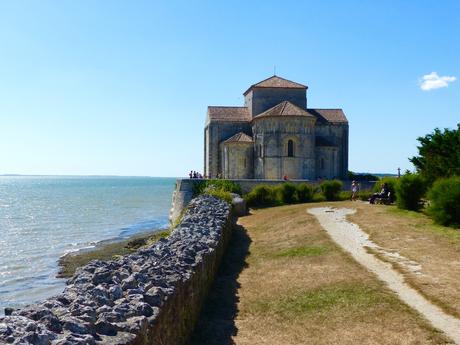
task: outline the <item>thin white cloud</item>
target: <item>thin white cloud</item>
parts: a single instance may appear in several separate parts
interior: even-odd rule
[[[426,75],[424,75],[421,79],[420,84],[420,88],[425,91],[427,91],[435,89],[448,87],[448,84],[452,82],[456,81],[457,78],[453,76],[439,76],[436,71]]]

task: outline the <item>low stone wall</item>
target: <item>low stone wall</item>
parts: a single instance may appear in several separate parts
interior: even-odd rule
[[[209,288],[213,280],[231,233],[234,221],[229,205],[221,200],[208,196],[201,196],[191,201],[181,222],[167,239],[163,239],[152,246],[114,261],[94,261],[80,269],[76,273],[69,281],[63,293],[38,304],[15,311],[11,315],[0,318],[0,344],[32,344],[37,345],[60,344],[158,344],[165,345],[185,344],[192,331]]]
[[[178,179],[176,182],[176,187],[173,193],[172,202],[169,218],[171,223],[174,224],[179,218],[182,212],[193,197],[193,185],[202,179]],[[287,182],[283,180],[270,180],[262,179],[264,180],[252,179],[234,179],[230,181],[236,182],[241,186],[243,193],[248,193],[257,185],[263,184],[268,185],[275,185]],[[371,190],[376,182],[369,181],[361,181],[360,184],[360,190]],[[308,183],[314,186],[318,186],[320,182],[319,181],[301,180],[292,180],[288,181],[295,184]],[[351,181],[342,181],[343,185],[342,189],[346,191],[351,189]]]
[[[178,220],[182,212],[188,204],[193,198],[193,185],[195,181],[201,181],[196,179],[176,179],[176,185],[172,195],[172,203],[169,215],[169,219],[172,225]]]

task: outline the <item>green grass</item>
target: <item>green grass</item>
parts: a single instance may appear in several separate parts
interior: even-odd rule
[[[278,253],[276,256],[281,257],[307,257],[318,256],[328,252],[329,248],[325,247],[313,246],[302,246],[304,247],[289,248],[291,249],[284,250]]]
[[[339,283],[334,285],[311,290],[297,291],[291,295],[272,296],[270,299],[262,299],[253,303],[252,307],[256,313],[273,313],[281,316],[304,315],[320,312],[327,311],[333,308],[342,310],[346,313],[355,313],[383,302],[390,303],[399,303],[395,298],[376,289],[359,283]]]
[[[104,244],[91,250],[63,256],[59,261],[59,265],[61,268],[58,274],[58,278],[68,278],[74,275],[77,268],[85,265],[94,260],[99,260],[106,261],[114,259],[120,256],[132,253],[143,247],[152,245],[160,239],[169,236],[170,232],[169,230],[164,230],[166,231],[157,232],[136,236],[127,240]]]
[[[223,190],[217,189],[207,189],[202,193],[213,196],[222,200],[230,204],[232,203],[232,195],[228,192]]]
[[[441,235],[457,243],[460,243],[460,230],[453,228],[445,226],[435,224],[433,220],[428,217],[424,212],[420,212],[401,209],[394,206],[387,206],[387,210],[389,214],[397,215],[409,218],[415,222],[412,224],[413,228],[419,231],[427,231]]]

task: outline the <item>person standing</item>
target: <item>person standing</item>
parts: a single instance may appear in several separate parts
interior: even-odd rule
[[[357,197],[358,197],[359,187],[358,183],[356,181],[352,181],[351,188],[352,195],[351,197],[351,201],[356,201]]]

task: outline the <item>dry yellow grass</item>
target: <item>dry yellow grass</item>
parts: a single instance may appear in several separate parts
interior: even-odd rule
[[[418,262],[422,267],[421,274],[415,274],[397,263],[394,267],[403,273],[407,282],[413,287],[419,291],[428,299],[456,317],[460,317],[460,230],[435,225],[432,220],[421,213],[400,210],[393,206],[372,205],[361,203],[353,203],[353,207],[357,208],[357,213],[349,217],[350,221],[354,222],[370,235],[370,239],[378,245],[386,249],[395,251],[411,260]]]
[[[286,206],[253,211],[252,215],[240,219],[239,223],[244,227],[236,232],[223,263],[223,269],[211,294],[190,344],[447,344],[446,338],[431,327],[425,320],[404,304],[376,278],[335,245],[313,216],[306,212],[306,208],[327,205],[323,203]],[[335,207],[344,203],[334,203]]]

